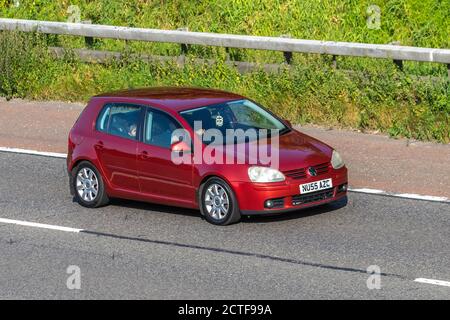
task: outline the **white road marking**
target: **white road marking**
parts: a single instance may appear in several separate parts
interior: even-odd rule
[[[376,189],[360,188],[350,188],[349,186],[348,191],[364,193],[373,194],[382,194],[386,193],[385,191]]]
[[[4,147],[0,147],[0,151],[14,153],[26,154],[33,155],[37,155],[50,157],[61,158],[67,158],[67,155],[62,153],[44,152],[32,150]]]
[[[450,283],[449,281],[445,281],[432,279],[420,278],[418,278],[413,281],[422,283],[443,286],[450,287]]]
[[[55,230],[67,232],[71,232],[78,233],[82,231],[83,231],[83,229],[79,229],[67,227],[53,225],[43,224],[31,222],[1,218],[0,219],[0,223],[11,224],[30,227]]]
[[[422,200],[438,202],[450,203],[450,199],[446,197],[440,197],[427,195],[411,194],[405,193],[401,194],[389,192],[382,190],[366,188],[348,188],[348,191],[369,194],[387,195],[400,198],[404,198],[418,200]],[[44,156],[58,158],[67,158],[67,154],[60,153],[44,152],[32,150],[4,147],[0,147],[0,151],[6,152],[23,154]]]
[[[450,203],[450,199],[446,197],[442,197],[425,195],[414,194],[404,193],[394,193],[376,189],[360,188],[348,188],[348,191],[353,192],[369,194],[385,195],[394,197],[410,199],[419,200],[433,201],[438,202]]]

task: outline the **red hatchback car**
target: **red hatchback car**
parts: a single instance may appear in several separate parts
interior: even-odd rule
[[[150,88],[107,93],[92,98],[69,133],[67,164],[72,194],[81,205],[92,208],[106,205],[110,198],[122,198],[198,209],[208,222],[219,225],[226,225],[239,221],[241,215],[280,213],[332,202],[346,196],[347,188],[347,170],[339,154],[329,146],[292,128],[289,121],[282,120],[253,101],[240,95],[217,90],[178,87],[174,88]]]

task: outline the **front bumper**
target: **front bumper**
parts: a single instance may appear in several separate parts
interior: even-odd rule
[[[289,179],[283,182],[262,184],[247,182],[240,182],[232,183],[232,186],[235,191],[241,212],[244,215],[268,214],[288,212],[319,205],[335,201],[345,197],[347,193],[347,185],[348,181],[347,174],[347,170],[345,167],[338,170],[334,170],[326,174],[301,180]],[[328,189],[301,195],[299,189],[300,184],[322,180],[331,178],[333,182],[333,187]],[[267,200],[273,200],[273,207],[269,208],[266,206]]]

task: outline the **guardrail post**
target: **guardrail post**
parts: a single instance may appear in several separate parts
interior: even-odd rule
[[[44,35],[47,45],[52,46],[58,46],[59,44],[59,40],[58,35],[44,34]]]
[[[285,61],[285,63],[290,64],[288,65],[292,64],[293,57],[293,53],[289,51],[284,51],[283,54]],[[279,36],[282,38],[291,38],[291,35],[289,34]]]
[[[448,64],[447,65],[448,77],[450,80],[450,63]]]
[[[393,61],[396,66],[397,66],[399,70],[403,71],[403,60],[399,60],[395,59]],[[398,41],[394,41],[389,43],[391,45],[399,46],[402,44]]]
[[[94,43],[94,38],[92,37],[85,37],[85,43],[88,48],[89,48],[93,47]],[[81,23],[86,24],[92,24],[92,21],[90,20],[83,20],[85,21],[81,21]]]
[[[337,69],[337,57],[338,56],[334,55],[332,57],[332,67],[333,69]]]
[[[403,71],[403,60],[393,60],[394,64],[399,68],[399,70]]]
[[[226,61],[230,61],[231,60],[230,51],[229,47],[225,47],[225,59]]]
[[[180,44],[181,49],[181,53],[182,55],[186,55],[188,52],[188,45],[186,44]],[[176,29],[179,31],[183,31],[185,32],[189,31],[188,27],[182,27],[184,28],[180,28]]]

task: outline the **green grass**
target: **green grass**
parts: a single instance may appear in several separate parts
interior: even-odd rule
[[[151,64],[128,59],[103,65],[82,63],[69,55],[63,60],[54,60],[47,54],[46,45],[56,45],[72,48],[85,47],[84,39],[79,37],[26,35],[2,32],[0,38],[0,94],[9,97],[87,101],[91,95],[116,89],[162,85],[182,85],[221,88],[247,95],[294,122],[386,132],[392,135],[450,143],[450,92],[446,66],[437,64],[405,62],[405,72],[399,71],[390,60],[338,57],[338,70],[331,68],[330,56],[295,54],[293,70],[273,74],[257,71],[243,75],[221,62],[226,57],[224,48],[192,46],[186,65],[166,64]],[[450,43],[450,1],[428,0],[355,1],[351,0],[256,1],[232,0],[197,1],[177,0],[169,1],[119,0],[83,1],[20,0],[20,7],[14,7],[11,0],[0,0],[0,16],[28,19],[66,21],[68,5],[80,5],[82,20],[89,19],[94,23],[115,25],[171,29],[188,26],[190,30],[226,33],[274,36],[288,34],[297,38],[378,43],[397,41],[404,45],[444,48],[448,48]],[[96,39],[94,47],[98,49],[169,55],[179,55],[179,45]],[[230,53],[235,60],[263,62],[283,62],[283,55],[278,52],[233,49]],[[381,29],[377,30],[366,28],[366,9],[371,3],[381,7]],[[218,61],[212,66],[194,64],[189,60],[195,57],[212,57]]]

